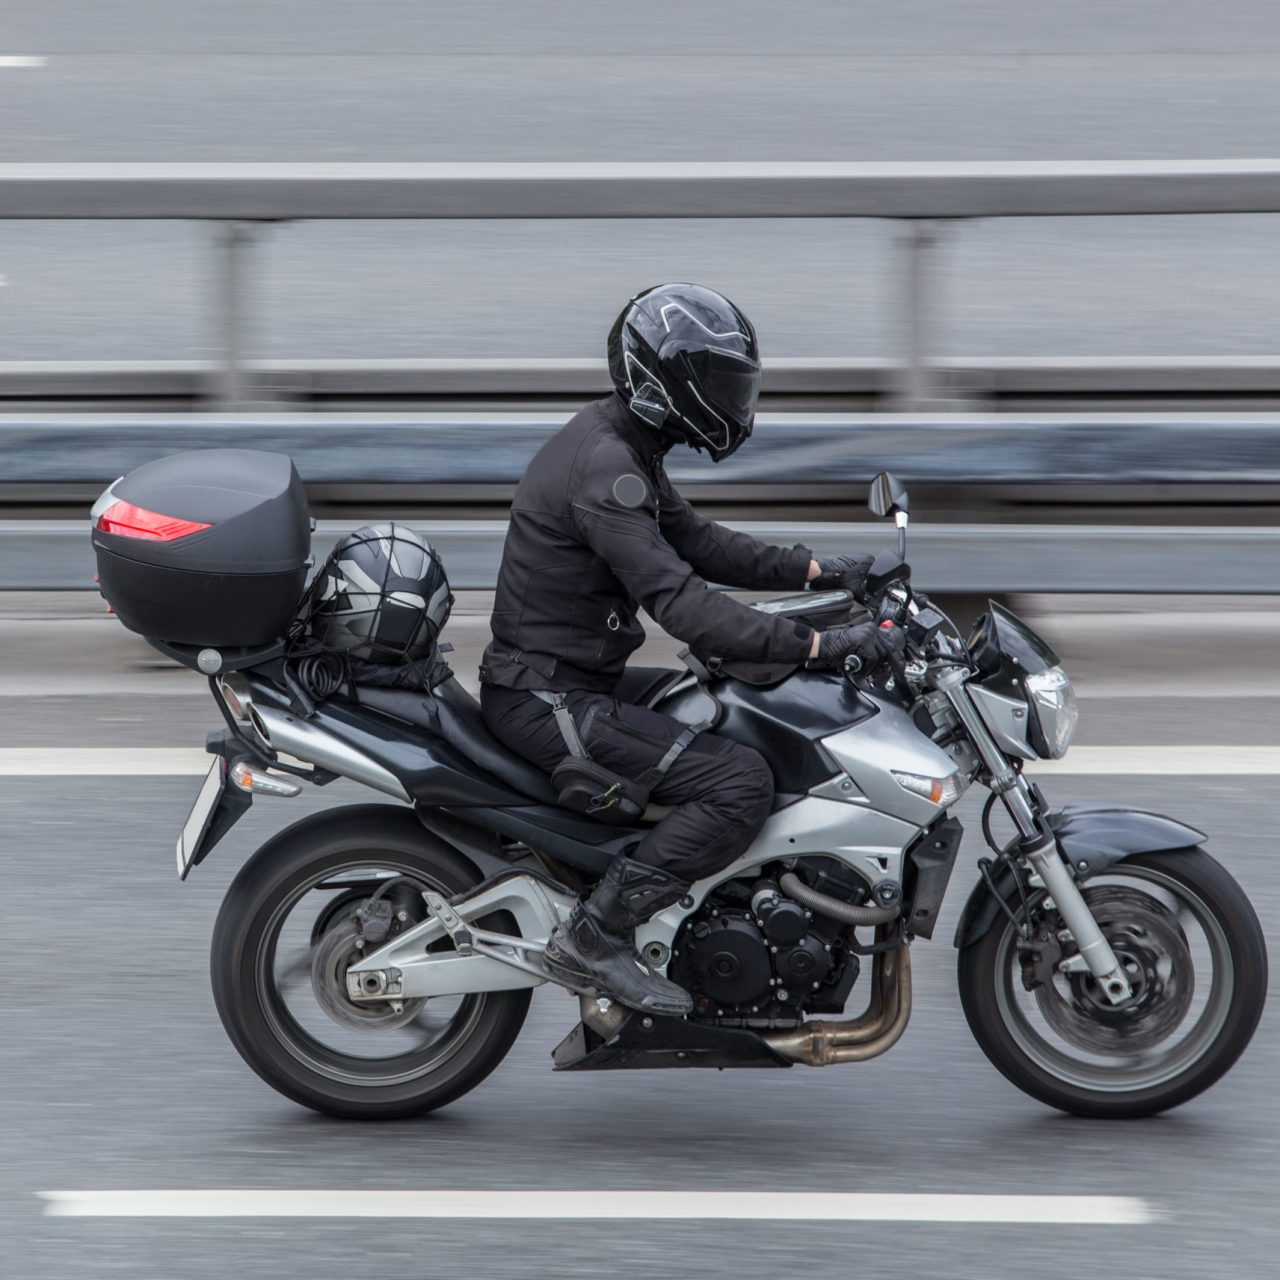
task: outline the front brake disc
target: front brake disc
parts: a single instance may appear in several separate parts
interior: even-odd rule
[[[1194,970],[1189,944],[1177,919],[1163,903],[1146,893],[1121,885],[1102,885],[1084,889],[1085,900],[1130,981],[1132,996],[1121,1005],[1112,1006],[1089,973],[1060,974],[1034,991],[1036,1002],[1048,1025],[1067,1042],[1088,1052],[1111,1056],[1130,1056],[1164,1041],[1178,1028],[1189,1010],[1194,993]]]

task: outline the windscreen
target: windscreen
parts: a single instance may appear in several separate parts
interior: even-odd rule
[[[995,602],[991,602],[992,617],[1001,651],[1007,659],[1017,659],[1016,665],[1026,674],[1034,674],[1062,664],[1055,650],[1012,612]]]
[[[1017,697],[1023,697],[1025,678],[1061,665],[1059,657],[1045,641],[1008,609],[993,601],[989,605],[989,612],[980,617],[969,638],[969,649],[984,678],[981,682],[985,687]]]

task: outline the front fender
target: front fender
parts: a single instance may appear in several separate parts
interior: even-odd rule
[[[1192,848],[1207,839],[1205,834],[1192,827],[1162,815],[1121,807],[1102,805],[1074,805],[1046,814],[1044,820],[1055,836],[1060,852],[1074,869],[1077,879],[1083,881],[1102,873],[1123,859],[1139,854]],[[981,879],[972,891],[958,922],[954,944],[959,949],[970,945],[982,938],[1002,913],[999,901]],[[1000,896],[1005,899],[1016,890],[1012,873],[1003,862],[992,870]]]

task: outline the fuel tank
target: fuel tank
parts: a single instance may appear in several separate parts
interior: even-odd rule
[[[801,794],[840,773],[842,767],[824,746],[822,740],[877,717],[880,707],[844,680],[827,673],[798,670],[777,684],[758,686],[731,679],[700,685],[691,680],[677,687],[656,705],[658,709],[688,724],[713,719],[715,733],[754,748],[771,764],[778,792]]]

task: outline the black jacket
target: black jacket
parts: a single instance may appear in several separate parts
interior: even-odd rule
[[[480,677],[486,683],[520,689],[611,690],[645,636],[636,614],[642,607],[664,630],[701,651],[734,658],[796,663],[807,658],[813,634],[808,626],[753,610],[708,587],[708,581],[745,589],[802,589],[812,554],[806,548],[775,548],[698,516],[672,486],[663,469],[664,446],[656,433],[633,417],[616,396],[590,404],[547,442],[533,459],[514,496],[492,619],[493,640],[484,656]]]

